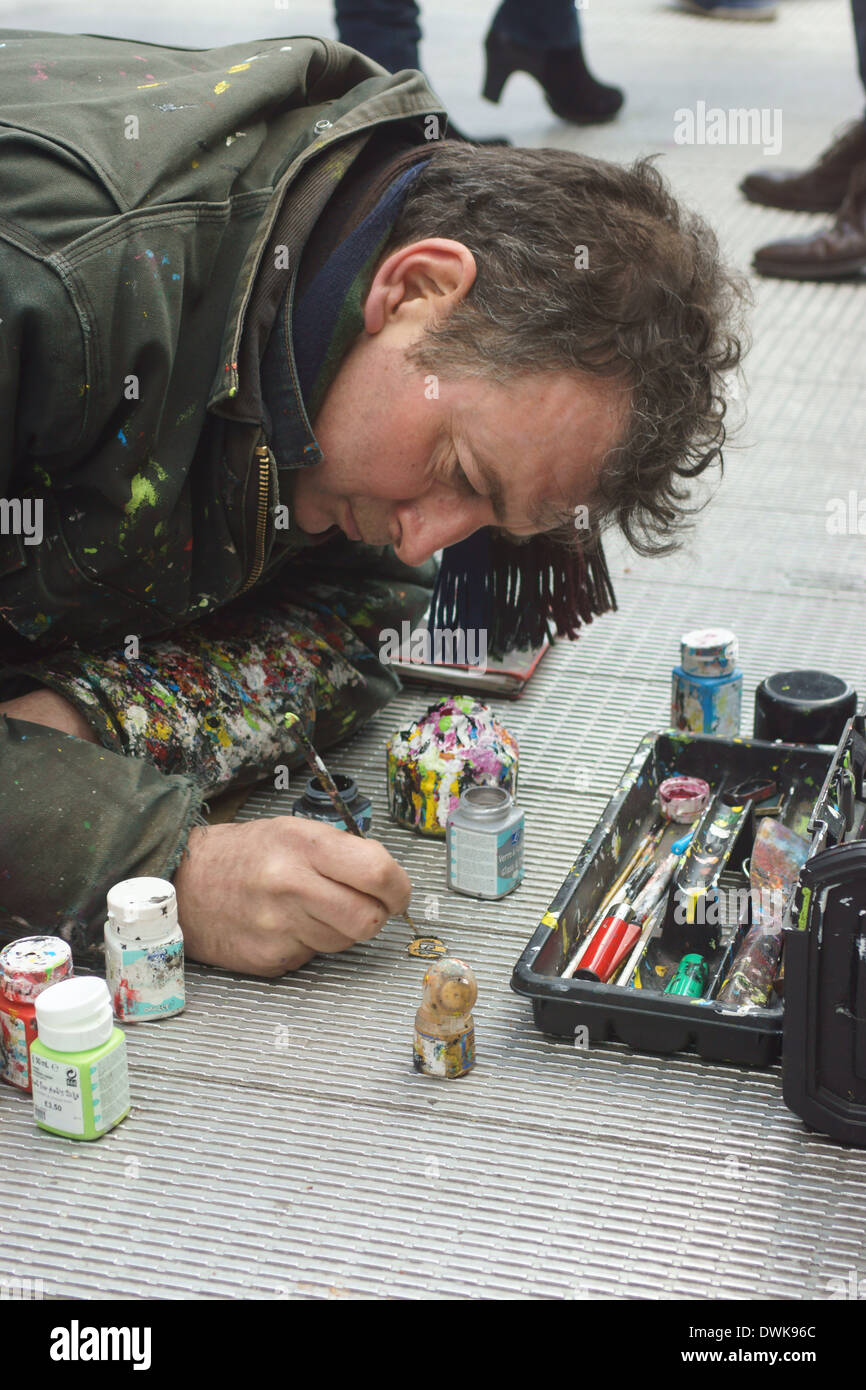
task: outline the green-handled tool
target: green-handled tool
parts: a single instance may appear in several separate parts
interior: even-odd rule
[[[284,725],[298,741],[310,768],[330,797],[335,808],[344,820],[350,832],[362,839],[366,836],[349,810],[322,758],[315,750],[304,730],[297,714],[290,712],[284,716]],[[413,933],[413,939],[407,948],[410,955],[423,958],[436,958],[446,955],[447,947],[438,937],[421,935],[407,911],[401,914]]]
[[[694,998],[701,998],[706,988],[708,976],[708,966],[706,960],[700,954],[687,954],[680,960],[675,974],[665,987],[664,994]]]

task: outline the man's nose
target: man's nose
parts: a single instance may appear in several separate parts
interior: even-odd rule
[[[400,560],[411,566],[422,564],[438,550],[457,543],[492,521],[488,515],[489,505],[485,498],[456,500],[443,504],[428,496],[418,500],[398,505],[395,511],[401,530],[401,540],[394,550]]]

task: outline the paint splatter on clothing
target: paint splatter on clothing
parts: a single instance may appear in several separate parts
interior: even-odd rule
[[[214,794],[264,778],[295,749],[281,719],[289,709],[301,713],[308,731],[324,746],[347,734],[401,688],[397,677],[368,648],[353,627],[357,622],[367,634],[393,613],[395,594],[391,584],[369,582],[360,597],[334,585],[305,583],[303,604],[272,595],[266,605],[259,598],[243,600],[167,638],[142,641],[137,659],[118,653],[67,652],[26,671],[68,699],[86,718],[108,750],[144,760],[163,772],[194,777],[204,793]],[[403,586],[402,595],[416,609],[428,601],[427,590]]]
[[[342,586],[306,573],[296,577],[297,594],[287,582],[241,600],[167,638],[142,640],[137,661],[121,652],[68,652],[17,670],[20,677],[58,691],[80,711],[99,736],[99,746],[22,720],[0,718],[0,939],[0,944],[39,929],[68,939],[77,961],[100,959],[106,888],[124,878],[142,876],[170,878],[180,861],[190,828],[200,822],[203,797],[274,775],[275,767],[303,762],[280,719],[289,708],[300,714],[307,731],[323,749],[352,731],[388,702],[400,683],[369,646],[381,628],[417,621],[429,603],[430,588],[390,578]],[[51,788],[62,788],[62,829],[50,835]]]

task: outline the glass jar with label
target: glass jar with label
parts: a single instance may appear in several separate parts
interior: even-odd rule
[[[524,868],[524,813],[514,803],[511,793],[500,786],[478,785],[464,791],[456,808],[449,813],[446,828],[448,886],[458,892],[485,899],[497,899],[511,892],[522,880]]]
[[[10,943],[0,953],[0,1077],[25,1091],[31,1091],[30,1049],[37,1036],[35,1000],[44,990],[72,974],[72,955],[68,943],[56,936],[30,936]]]

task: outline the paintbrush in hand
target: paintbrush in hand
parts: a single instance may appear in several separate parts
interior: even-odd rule
[[[349,831],[360,838],[367,838],[348,808],[330,772],[305,733],[297,714],[290,712],[284,716],[284,724],[297,740],[311,770],[329,796],[335,808],[344,820]],[[445,954],[445,947],[438,938],[423,936],[418,930],[407,910],[400,915],[412,930],[414,939],[409,948],[412,955],[435,956]],[[411,949],[417,943],[425,943],[425,948]]]

